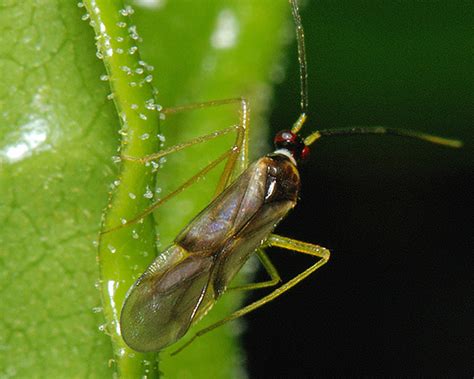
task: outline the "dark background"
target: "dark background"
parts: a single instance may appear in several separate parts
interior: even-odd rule
[[[315,129],[359,125],[380,125],[409,128],[464,140],[465,148],[456,150],[394,137],[345,137],[323,140],[313,145],[310,162],[301,169],[302,183],[301,199],[297,207],[277,229],[279,234],[323,245],[333,251],[329,263],[287,294],[246,317],[248,323],[244,341],[251,378],[312,377],[323,375],[472,375],[474,371],[474,278],[472,266],[473,239],[472,192],[474,157],[472,145],[473,95],[473,6],[469,1],[383,1],[349,2],[309,1],[302,14],[305,27],[309,68],[310,118],[303,135]],[[291,59],[286,81],[279,86],[271,121],[275,131],[290,126],[299,114],[298,68],[295,55]],[[312,260],[288,251],[273,249],[268,253],[286,281],[311,264]],[[261,292],[252,294],[253,300],[261,296]]]

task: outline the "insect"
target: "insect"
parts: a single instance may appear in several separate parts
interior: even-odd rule
[[[183,190],[222,161],[227,161],[218,185],[216,198],[183,229],[171,245],[160,254],[129,290],[121,314],[121,331],[124,341],[132,348],[138,351],[158,351],[180,340],[194,323],[203,317],[226,290],[233,279],[254,251],[272,279],[265,282],[245,285],[240,289],[254,289],[275,286],[280,282],[279,274],[265,253],[264,248],[274,246],[314,256],[317,260],[314,264],[261,299],[238,310],[219,322],[202,330],[189,340],[186,346],[197,337],[221,325],[244,315],[271,301],[297,284],[329,261],[330,251],[324,247],[272,234],[275,227],[297,203],[300,186],[298,164],[308,158],[310,146],[322,137],[363,134],[390,134],[422,140],[451,147],[459,147],[461,142],[407,130],[401,130],[381,127],[320,130],[311,133],[303,139],[298,135],[307,119],[308,97],[304,33],[296,0],[289,0],[296,27],[300,68],[301,102],[301,114],[291,129],[279,132],[275,137],[275,150],[248,166],[248,102],[244,99],[220,100],[168,109],[163,113],[174,113],[188,110],[233,103],[241,103],[241,119],[239,125],[171,147],[156,154],[136,159],[129,157],[124,158],[146,162],[183,149],[188,146],[212,139],[219,135],[236,132],[237,136],[234,146],[177,189],[124,225],[134,223],[176,194]]]

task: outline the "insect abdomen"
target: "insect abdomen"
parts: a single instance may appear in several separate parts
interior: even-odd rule
[[[296,167],[285,155],[275,154],[263,157],[251,165],[224,191],[207,207],[197,215],[174,241],[191,253],[215,255],[226,246],[229,240],[240,234],[243,229],[251,222],[256,223],[263,222],[254,219],[257,213],[268,213],[263,207],[278,207],[275,203],[288,201],[290,205],[284,214],[296,204],[300,184],[299,177]],[[278,211],[274,221],[278,221],[281,217]]]
[[[255,163],[260,167],[260,172],[265,172],[264,177],[260,178],[263,190],[259,195],[259,205],[252,213],[245,224],[233,233],[232,237],[228,239],[216,258],[216,267],[213,271],[213,287],[215,291],[216,297],[220,296],[225,290],[230,282],[254,251],[262,245],[276,226],[296,204],[300,184],[298,171],[295,166],[287,157],[278,154],[264,157]],[[248,196],[253,196],[252,191],[247,191]]]

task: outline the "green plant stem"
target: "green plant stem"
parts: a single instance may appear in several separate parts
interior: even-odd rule
[[[90,20],[96,34],[98,57],[103,60],[112,91],[112,96],[120,117],[122,138],[120,151],[129,156],[143,156],[156,152],[159,146],[159,115],[154,104],[154,92],[150,82],[152,78],[146,64],[140,60],[137,44],[139,37],[130,17],[131,11],[123,5],[122,1],[86,0],[85,4],[90,16]],[[101,235],[99,245],[100,286],[107,332],[112,340],[116,373],[121,377],[159,377],[155,354],[140,354],[128,348],[120,336],[120,313],[127,291],[139,275],[156,255],[154,222],[152,216],[148,216],[141,222]],[[102,231],[110,229],[134,217],[150,204],[154,188],[154,173],[151,166],[129,161],[122,161],[119,180],[114,185],[103,222]]]

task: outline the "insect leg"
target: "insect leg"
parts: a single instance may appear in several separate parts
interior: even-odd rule
[[[162,109],[161,112],[167,115],[171,114],[175,114],[190,111],[195,110],[224,105],[240,103],[243,100],[240,98],[231,98],[227,99],[212,100],[201,102],[182,105],[174,107],[167,107]]]
[[[248,167],[248,152],[249,130],[249,105],[246,99],[240,98],[239,101],[241,106],[240,113],[240,120],[236,138],[233,148],[233,153],[228,159],[216,189],[216,195],[220,194],[227,186],[227,185]]]
[[[122,159],[132,161],[143,163],[149,162],[179,151],[191,146],[211,140],[220,136],[225,135],[234,131],[239,130],[239,125],[235,125],[203,136],[198,137],[182,143],[174,145],[168,148],[162,150],[156,153],[151,154],[143,157],[135,157],[124,155],[122,155]]]
[[[172,146],[157,153],[142,157],[138,157],[122,156],[124,160],[134,161],[143,164],[181,150],[193,145],[205,142],[237,130],[237,135],[234,145],[219,157],[190,178],[183,184],[160,200],[152,204],[136,217],[122,224],[107,230],[101,233],[107,233],[121,228],[128,225],[136,223],[152,212],[164,203],[190,186],[206,174],[221,162],[227,160],[222,174],[216,189],[216,195],[223,191],[228,184],[230,180],[237,176],[248,166],[248,142],[249,108],[248,101],[242,98],[234,98],[190,104],[172,108],[164,108],[161,113],[170,114],[174,114],[187,111],[222,105],[240,103],[241,107],[239,124],[215,132],[207,135],[201,136],[177,145]]]
[[[160,206],[169,200],[176,195],[180,193],[203,177],[220,163],[228,158],[232,153],[232,149],[228,149],[230,150],[225,151],[222,155],[210,163],[202,169],[173,191],[165,196],[161,199],[152,204],[137,216],[130,220],[128,220],[122,224],[111,228],[102,232],[101,234],[108,233],[129,225],[133,224],[140,221],[147,215],[151,213]]]
[[[204,136],[199,137],[163,150],[157,153],[138,158],[137,157],[123,156],[123,159],[128,160],[142,162],[148,162],[178,151],[190,146],[208,141],[233,131],[237,131],[236,139],[232,148],[230,154],[216,188],[216,196],[224,190],[231,180],[236,178],[248,165],[249,118],[249,104],[247,100],[243,98],[231,98],[229,99],[215,100],[178,106],[176,107],[164,108],[161,112],[167,115],[180,113],[195,110],[232,104],[240,104],[240,120],[239,124]]]
[[[163,113],[170,114],[204,108],[224,105],[240,103],[240,121],[235,142],[233,147],[233,151],[227,162],[217,186],[216,191],[216,196],[224,190],[231,180],[236,178],[248,165],[249,115],[249,104],[247,100],[243,98],[232,98],[230,99],[214,100],[210,101],[163,109]]]
[[[197,338],[207,333],[220,326],[245,315],[251,312],[276,298],[296,285],[322,266],[329,260],[330,251],[324,247],[272,234],[265,243],[265,246],[274,246],[314,256],[320,259],[314,264],[264,297],[236,311],[227,317],[199,331],[179,349],[172,353],[173,356],[186,347]]]
[[[167,114],[173,114],[188,111],[231,104],[240,104],[240,120],[236,140],[234,144],[235,152],[235,158],[231,159],[235,163],[228,163],[224,171],[225,175],[224,178],[228,181],[231,176],[237,157],[239,158],[239,163],[234,177],[238,176],[248,165],[248,152],[249,130],[249,102],[243,98],[232,98],[228,99],[214,100],[209,101],[162,109],[162,113]]]
[[[251,283],[234,287],[229,288],[228,290],[251,290],[272,287],[278,284],[281,280],[280,276],[276,268],[263,250],[264,249],[257,249],[256,253],[259,259],[270,277],[270,280],[265,281],[256,283]]]

